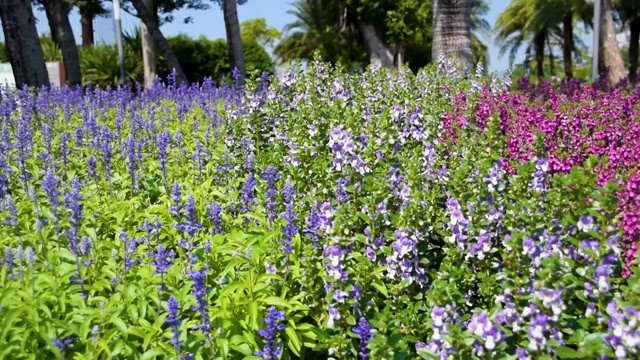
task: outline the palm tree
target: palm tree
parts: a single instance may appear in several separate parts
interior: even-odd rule
[[[140,32],[141,37],[140,41],[142,50],[142,57],[144,72],[145,86],[149,88],[153,87],[156,75],[156,47],[150,31],[144,23],[144,21],[141,21]],[[151,12],[154,16],[153,19],[155,23],[158,24],[157,17],[157,11],[152,0],[144,0],[145,5]]]
[[[62,53],[66,81],[69,86],[75,86],[80,85],[82,80],[79,55],[69,17],[69,10],[66,4],[61,0],[41,0],[41,4],[43,5],[49,24],[51,30],[52,38],[55,39]]]
[[[281,63],[297,59],[306,60],[312,60],[315,52],[319,52],[321,57],[327,61],[333,61],[337,60],[332,47],[333,40],[338,39],[338,33],[334,30],[335,20],[332,15],[338,13],[332,8],[335,1],[327,0],[297,0],[293,5],[293,9],[286,12],[295,17],[295,21],[286,25],[283,29],[284,36],[282,40],[274,49],[274,53]]]
[[[94,45],[94,26],[93,22],[96,17],[107,15],[108,11],[103,6],[101,0],[73,0],[74,4],[78,7],[80,15],[82,39],[82,47],[89,47]]]
[[[132,0],[132,3],[140,19],[142,20],[149,30],[156,46],[160,51],[164,57],[168,67],[176,71],[176,83],[180,84],[184,83],[188,85],[188,81],[180,64],[177,58],[173,52],[166,38],[162,33],[158,25],[155,20],[156,18],[151,10],[147,8],[143,0]]]
[[[535,15],[535,4],[526,0],[513,0],[499,16],[494,27],[497,31],[496,40],[500,45],[499,56],[503,56],[508,50],[510,64],[512,64],[519,49],[526,44],[526,54],[535,53],[536,73],[540,82],[544,77],[544,62],[545,46],[547,38],[547,29],[542,28],[534,29],[530,28],[531,24],[527,21]]]
[[[237,11],[236,0],[221,0],[226,32],[227,44],[231,68],[237,70],[239,77],[237,81],[241,84],[244,84],[246,73],[240,28]]]
[[[602,44],[603,62],[606,68],[608,68],[608,81],[611,85],[616,84],[625,77],[624,65],[616,36],[613,12],[611,0],[602,0],[602,7],[601,20],[602,30],[601,34]]]
[[[473,57],[471,37],[471,0],[432,0],[432,12],[433,16],[432,29],[433,33],[432,52],[432,59],[437,59],[441,54],[448,58],[452,55],[456,55],[462,63],[470,67],[473,63]]]
[[[43,52],[38,36],[31,4],[30,0],[0,0],[0,20],[2,23],[8,57],[12,67],[16,85],[20,86],[24,84],[31,86],[46,86],[50,85]]]
[[[489,10],[489,4],[484,0],[471,0],[472,4],[470,29],[471,31],[471,36],[473,59],[474,65],[481,61],[485,65],[485,69],[487,69],[489,60],[488,55],[488,47],[484,44],[480,38],[480,36],[489,37],[491,33],[491,26],[488,21],[484,18]]]
[[[616,0],[614,4],[621,21],[629,26],[629,43],[628,54],[629,70],[628,72],[629,82],[636,83],[638,79],[638,69],[640,37],[640,3],[636,0]]]

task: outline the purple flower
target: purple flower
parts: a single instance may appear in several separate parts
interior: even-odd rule
[[[295,224],[295,220],[297,217],[294,211],[294,204],[295,190],[292,184],[287,180],[286,184],[283,190],[282,189],[284,203],[285,207],[285,211],[282,215],[286,222],[287,222],[285,226],[282,230],[282,232],[285,237],[283,241],[284,245],[284,250],[285,254],[290,254],[293,249],[292,244],[293,237],[297,234],[299,228]]]
[[[580,230],[584,232],[588,232],[594,228],[594,219],[590,216],[586,215],[580,217],[578,222],[577,225],[578,230]]]
[[[282,354],[282,342],[276,342],[276,337],[278,332],[284,330],[285,326],[283,322],[285,321],[285,314],[283,311],[279,311],[274,307],[270,307],[268,314],[264,319],[266,324],[266,328],[258,330],[258,335],[264,339],[264,346],[262,350],[254,353],[255,356],[259,356],[265,359],[271,360],[276,359]]]
[[[346,186],[350,183],[349,182],[347,178],[340,178],[337,180],[336,189],[336,196],[338,204],[343,204],[347,202],[348,200],[348,194],[346,190]]]
[[[244,183],[243,187],[240,193],[240,197],[242,204],[241,208],[241,212],[245,213],[250,211],[251,205],[255,199],[254,188],[257,182],[252,173],[249,173],[247,179]]]
[[[344,254],[342,248],[338,245],[325,245],[325,248],[323,252],[323,261],[328,275],[334,279],[343,281],[347,279],[347,274],[345,271],[344,266],[341,262],[344,258]]]
[[[264,170],[263,174],[263,178],[267,183],[267,190],[265,196],[267,200],[266,205],[267,219],[269,223],[271,227],[275,218],[275,203],[277,192],[275,184],[279,180],[280,176],[277,172],[277,168],[269,166]]]
[[[141,263],[143,261],[140,259],[135,259],[138,242],[137,238],[132,238],[128,237],[126,232],[122,231],[120,235],[120,239],[124,245],[124,273],[127,274],[132,267],[136,265]]]
[[[605,265],[601,265],[596,268],[595,273],[595,281],[598,286],[598,290],[602,293],[607,293],[611,287],[609,283],[609,277],[611,274],[611,270],[609,266]]]
[[[469,331],[483,340],[484,346],[487,350],[494,350],[497,344],[504,339],[505,336],[503,332],[499,331],[488,318],[488,314],[484,311],[474,314],[469,322],[468,327]]]
[[[194,327],[195,330],[200,329],[205,335],[206,340],[209,344],[211,340],[210,335],[210,324],[209,313],[207,308],[208,302],[208,296],[209,290],[206,286],[207,270],[195,271],[190,270],[188,273],[193,283],[192,295],[196,298],[197,307],[196,305],[192,310],[197,311],[201,316],[201,320],[200,324]]]
[[[61,350],[63,350],[73,342],[73,337],[69,337],[65,339],[52,338],[53,345],[57,348]]]
[[[549,329],[547,321],[547,316],[543,314],[539,314],[535,316],[535,317],[528,330],[529,348],[530,350],[534,351],[543,350],[547,342],[545,332]]]
[[[168,130],[164,130],[163,132],[158,135],[156,140],[156,144],[158,151],[157,157],[160,164],[160,168],[163,176],[163,181],[166,189],[168,190],[167,168],[168,154],[167,150],[171,143],[172,139],[170,132]]]
[[[311,207],[311,211],[309,215],[306,220],[304,230],[303,228],[303,233],[310,238],[311,242],[316,248],[320,247],[319,243],[320,238],[321,224],[321,218],[319,212],[319,202],[316,201],[314,205]]]
[[[353,330],[354,333],[359,336],[360,340],[359,345],[359,350],[358,355],[359,353],[361,359],[368,359],[369,355],[368,342],[373,336],[372,332],[373,328],[367,321],[363,316],[359,320],[358,324]]]
[[[167,251],[163,245],[159,244],[157,247],[155,252],[149,252],[148,256],[153,259],[150,264],[155,268],[155,274],[162,275],[166,274],[167,268],[173,264],[174,258],[175,255],[173,251]],[[162,283],[161,287],[164,287]]]
[[[170,325],[172,330],[173,335],[170,342],[176,351],[179,355],[180,360],[184,360],[187,358],[182,354],[181,347],[181,343],[180,339],[181,329],[180,331],[181,321],[179,315],[179,304],[173,295],[169,297],[167,308],[169,314],[165,321],[166,323]]]
[[[328,318],[327,327],[331,328],[331,329],[335,327],[335,321],[340,319],[341,317],[340,313],[339,313],[338,309],[332,306],[328,306]]]
[[[213,227],[211,228],[212,234],[225,234],[222,230],[222,220],[221,218],[222,208],[219,204],[215,202],[211,202],[211,203],[207,205],[208,217],[212,222]]]

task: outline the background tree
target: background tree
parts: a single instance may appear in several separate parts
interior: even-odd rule
[[[240,25],[242,41],[245,42],[250,40],[254,40],[264,47],[272,47],[275,43],[275,41],[281,39],[281,33],[276,28],[268,26],[265,18],[257,18],[243,21]]]
[[[140,29],[142,53],[142,59],[144,72],[145,86],[148,88],[152,87],[154,83],[156,75],[156,64],[157,60],[156,51],[156,47],[151,33],[148,27],[145,25],[144,21],[141,21]],[[158,25],[157,10],[153,1],[154,0],[143,0],[145,5],[151,12],[154,15],[152,20],[154,21],[155,25]]]
[[[194,39],[184,34],[179,35],[168,38],[170,44],[181,64],[183,64],[188,78],[195,82],[202,82],[205,78],[210,77],[219,84],[224,78],[228,83],[231,78],[231,69],[227,45],[225,39],[210,40],[203,36]],[[259,77],[263,72],[273,73],[275,69],[273,62],[267,51],[259,44],[254,40],[244,40],[243,45],[244,55],[246,63],[247,76],[251,76],[255,71]],[[169,74],[168,67],[160,65],[158,70],[162,77]]]
[[[31,4],[30,0],[0,0],[0,20],[2,24],[8,57],[11,64],[16,85],[20,86],[24,84],[31,86],[37,86],[50,85],[48,74],[41,45],[38,36]]]
[[[497,32],[496,37],[496,42],[500,45],[499,56],[503,56],[507,52],[509,52],[509,62],[512,65],[517,53],[522,46],[526,45],[525,54],[529,55],[532,51],[535,55],[536,75],[540,83],[544,78],[544,67],[545,47],[548,37],[548,32],[547,23],[536,21],[530,21],[536,14],[537,9],[534,2],[526,0],[513,0],[507,7],[498,17],[494,27]]]
[[[604,66],[608,69],[608,82],[613,85],[622,80],[626,75],[616,35],[612,5],[611,0],[602,0],[601,27],[601,42]]]
[[[471,41],[471,0],[432,0],[433,30],[432,59],[436,59],[442,54],[449,57],[455,54],[461,62],[471,67],[473,63],[473,59]]]
[[[82,46],[85,47],[93,46],[95,42],[94,35],[94,20],[96,17],[109,15],[109,12],[104,7],[102,0],[74,0],[74,3],[78,8],[80,16],[82,39]]]
[[[51,31],[51,35],[55,42],[60,48],[62,55],[66,81],[67,85],[72,87],[81,84],[82,78],[78,50],[69,18],[70,6],[62,0],[39,0],[39,2],[45,10],[46,15]]]
[[[624,26],[628,26],[629,30],[629,40],[627,56],[628,66],[628,73],[629,81],[633,83],[637,82],[638,78],[638,65],[639,57],[640,35],[640,3],[636,0],[615,0],[613,4],[620,19]]]
[[[238,74],[238,80],[239,84],[244,84],[246,74],[245,61],[243,51],[243,47],[237,11],[237,3],[245,3],[241,0],[219,0],[221,3],[225,25],[227,44],[231,68],[237,70]]]
[[[157,18],[155,13],[148,9],[142,0],[132,0],[132,4],[137,12],[138,16],[144,23],[150,32],[154,42],[158,49],[162,54],[169,68],[176,70],[176,82],[179,84],[184,83],[188,83],[188,80],[177,58],[173,53],[169,44],[166,38],[162,33],[156,21]]]

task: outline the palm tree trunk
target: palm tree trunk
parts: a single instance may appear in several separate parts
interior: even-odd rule
[[[634,19],[630,24],[630,32],[629,55],[629,79],[631,83],[636,83],[638,80],[637,72],[638,68],[639,56],[640,30],[640,16]]]
[[[69,87],[74,87],[81,84],[82,79],[81,74],[80,61],[77,47],[68,15],[68,12],[61,0],[45,0],[43,3],[48,21],[52,30],[52,36],[54,33],[62,53],[65,72],[65,79]]]
[[[602,30],[601,34],[602,38],[603,58],[605,67],[608,68],[608,81],[610,85],[615,85],[625,77],[625,72],[624,65],[616,36],[615,26],[613,18],[613,12],[611,2],[611,0],[602,0],[602,17],[601,22],[602,26]]]
[[[386,44],[384,42],[377,30],[373,25],[359,23],[360,30],[363,37],[366,48],[369,55],[370,61],[378,60],[382,67],[391,69],[394,68],[394,52],[392,48]]]
[[[548,36],[547,37],[547,42],[549,53],[549,57],[548,57],[550,69],[550,76],[554,77],[553,76],[555,75],[554,58],[552,46]]]
[[[538,84],[542,84],[544,77],[544,61],[545,53],[546,35],[543,33],[536,34],[534,39],[535,55],[536,64],[537,72]]]
[[[177,58],[173,52],[167,40],[161,31],[159,27],[155,22],[155,17],[151,11],[147,8],[142,0],[132,0],[132,3],[138,15],[148,28],[150,32],[155,44],[164,57],[168,68],[175,71],[177,75],[176,78],[176,84],[179,85],[183,83],[188,84],[188,81],[182,68]]]
[[[227,44],[231,68],[232,70],[236,69],[239,73],[239,76],[237,80],[239,84],[243,85],[245,81],[246,72],[240,28],[237,11],[236,0],[223,0],[222,6],[226,32]]]
[[[13,72],[16,85],[19,87],[24,84],[37,87],[50,85],[48,74],[45,62],[44,54],[41,46],[36,27],[30,0],[0,0],[0,20],[2,24],[6,45],[7,54],[12,67]]]
[[[563,57],[565,77],[568,78],[573,78],[572,64],[573,36],[573,14],[569,11],[565,16],[563,20]]]
[[[82,47],[90,47],[94,45],[94,28],[93,23],[94,17],[90,14],[88,10],[80,10],[82,33]]]
[[[471,0],[432,0],[432,6],[433,22],[432,29],[433,33],[432,48],[432,60],[437,61],[441,54],[448,58],[456,54],[459,61],[471,68],[473,64],[473,58],[470,25],[471,21]]]
[[[141,40],[145,86],[147,88],[153,87],[156,75],[156,49],[152,35],[148,28],[142,20],[141,22]],[[149,9],[151,9],[152,14],[157,14],[157,10],[156,10],[152,0],[144,0],[145,6]],[[158,22],[153,21],[157,26]],[[153,18],[156,20],[157,16]]]

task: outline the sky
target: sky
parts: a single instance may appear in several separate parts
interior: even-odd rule
[[[194,38],[203,35],[211,39],[225,38],[225,28],[221,9],[212,1],[210,9],[201,11],[189,10],[174,12],[174,21],[161,27],[165,36],[169,36],[184,33]],[[249,0],[243,5],[238,7],[238,14],[240,22],[250,19],[261,17],[267,19],[267,24],[280,30],[288,23],[295,19],[287,11],[292,8],[291,4],[293,0]],[[484,43],[489,44],[489,71],[501,73],[508,69],[509,65],[508,55],[498,57],[498,48],[492,39],[485,39]],[[98,18],[95,25],[96,41],[114,42],[115,36],[115,29],[112,17],[106,18]],[[493,26],[499,14],[507,7],[509,0],[489,0],[490,10],[486,17],[490,25]],[[132,31],[135,27],[139,26],[140,20],[126,13],[123,13],[122,20],[123,31]],[[75,9],[70,16],[72,26],[77,43],[81,43],[81,35],[80,18],[78,13]],[[45,13],[36,10],[37,27],[40,34],[50,33]],[[591,45],[591,37],[587,34],[581,36],[587,45]],[[516,58],[515,63],[522,62],[525,53],[521,51]],[[183,20],[188,17],[192,18],[192,22],[184,25]],[[0,40],[4,37],[0,33]]]

